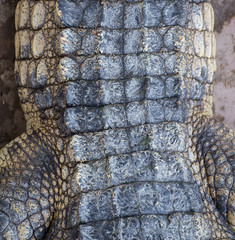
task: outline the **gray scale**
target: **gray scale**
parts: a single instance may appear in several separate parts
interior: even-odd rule
[[[101,221],[123,217],[136,216],[145,214],[162,215],[171,214],[175,212],[204,212],[202,202],[200,199],[197,187],[195,184],[176,183],[162,183],[152,182],[138,183],[132,184],[122,184],[121,186],[113,187],[108,190],[99,190],[81,194],[81,199],[79,205],[79,210],[80,222],[83,223]]]
[[[160,155],[158,152],[142,151],[129,154],[111,156],[105,159],[79,164],[77,167],[77,176],[81,191],[83,192],[101,189],[121,184],[134,182],[135,181],[142,182],[146,181],[169,182],[173,181],[190,183],[193,181],[190,172],[185,163],[187,156],[186,154],[177,154],[169,152]]]
[[[80,233],[80,239],[157,239],[161,236],[185,239],[197,239],[198,230],[191,231],[195,225],[193,216],[186,213],[196,212],[200,213],[204,211],[198,190],[186,165],[188,144],[187,139],[187,130],[184,125],[176,122],[184,123],[188,114],[189,104],[178,104],[181,99],[188,99],[198,100],[202,98],[205,92],[204,81],[210,81],[204,70],[191,71],[191,67],[194,61],[201,62],[194,52],[198,49],[189,49],[193,44],[193,30],[183,28],[189,22],[187,13],[176,11],[183,16],[174,17],[174,12],[179,5],[175,2],[169,5],[165,2],[130,1],[130,5],[122,9],[120,1],[113,1],[104,6],[98,33],[99,38],[97,46],[98,66],[93,65],[91,72],[98,73],[99,79],[93,93],[97,100],[95,104],[99,111],[96,119],[101,125],[93,131],[100,131],[98,140],[93,133],[80,134],[72,138],[70,146],[74,153],[73,158],[81,164],[77,165],[77,180],[81,193],[81,199],[79,203]],[[67,95],[74,111],[67,110],[68,127],[75,133],[88,132],[87,127],[79,128],[87,123],[87,114],[94,110],[80,107],[85,104],[83,98],[78,96],[86,90],[81,90],[83,79],[79,82],[74,79],[76,83],[70,83],[72,94],[68,91]],[[178,36],[181,31],[187,45],[178,45]],[[186,82],[190,81],[194,78],[193,87],[188,89],[184,87]],[[185,215],[180,215],[181,220],[175,216],[174,212],[185,212]],[[72,112],[79,112],[85,109],[80,115],[73,118]],[[172,215],[172,221],[168,221],[163,217],[168,214]],[[180,62],[189,63],[191,57],[192,64],[183,66]],[[85,148],[87,141],[89,141],[89,149]],[[179,27],[168,27],[178,23]],[[192,7],[186,4],[189,12]],[[163,29],[156,32],[156,27]],[[208,240],[211,233],[208,229]],[[99,153],[96,150],[99,143]],[[205,58],[205,62],[212,60]],[[96,80],[94,76],[89,80]],[[155,226],[160,226],[158,231]]]
[[[134,239],[142,240],[149,239],[171,239],[184,240],[193,239],[191,240],[203,239],[207,240],[211,239],[211,234],[210,229],[204,227],[203,234],[200,230],[201,224],[206,224],[203,221],[203,216],[200,214],[195,214],[195,216],[184,214],[172,214],[168,217],[164,216],[146,215],[139,217],[120,218],[120,219],[112,221],[106,221],[98,222],[94,224],[85,224],[81,226],[80,238],[84,240],[88,238],[93,240],[100,239],[104,240],[107,239],[119,239],[117,240]],[[198,219],[202,220],[202,222],[198,222]]]
[[[103,158],[103,156],[109,156],[115,154],[120,154],[129,153],[132,151],[137,151],[146,150],[150,148],[151,150],[165,152],[165,151],[180,152],[187,152],[189,146],[187,134],[187,129],[184,124],[174,123],[159,123],[161,124],[146,125],[142,125],[134,127],[128,128],[123,128],[111,129],[95,133],[91,133],[93,132],[78,135],[74,135],[71,139],[70,144],[70,148],[74,158],[79,162],[84,162]],[[89,144],[89,148],[85,147]]]

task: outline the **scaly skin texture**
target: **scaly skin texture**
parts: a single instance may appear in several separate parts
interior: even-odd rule
[[[207,0],[155,0],[97,1],[44,0],[38,1],[20,0],[16,10],[16,59],[15,70],[21,104],[27,121],[27,132],[8,144],[0,153],[0,239],[69,239],[94,240],[120,239],[124,240],[141,239],[202,239],[234,239],[235,218],[234,199],[234,132],[212,119],[212,82],[215,70],[215,42],[213,32],[213,9]]]

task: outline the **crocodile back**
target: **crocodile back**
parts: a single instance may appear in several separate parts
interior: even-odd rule
[[[209,239],[224,239],[233,236],[225,220],[216,208],[210,195],[197,160],[197,155],[192,142],[194,121],[203,116],[212,117],[212,82],[215,70],[215,38],[213,32],[214,14],[209,1],[203,0],[117,0],[101,1],[89,0],[73,1],[67,0],[49,1],[45,0],[35,1],[21,0],[18,4],[16,15],[16,61],[15,70],[21,104],[25,114],[28,129],[36,129],[45,126],[50,127],[50,133],[64,139],[57,142],[57,147],[62,153],[59,157],[61,173],[60,195],[63,195],[66,206],[61,207],[58,202],[59,210],[47,235],[47,239]]]
[[[15,70],[21,103],[28,123],[28,128],[36,122],[53,120],[63,118],[64,124],[69,131],[74,133],[99,131],[105,129],[165,122],[177,122],[186,123],[187,118],[193,114],[193,109],[201,105],[200,111],[211,117],[212,81],[215,69],[215,40],[213,32],[213,11],[211,5],[206,1],[140,1],[106,1],[102,2],[98,1],[20,1],[16,13],[16,65]],[[142,112],[141,116],[135,112]]]

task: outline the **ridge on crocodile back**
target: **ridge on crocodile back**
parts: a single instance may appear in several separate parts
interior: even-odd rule
[[[15,72],[19,96],[27,123],[27,131],[0,150],[0,239],[24,240],[29,239],[92,239],[97,240],[118,239],[122,240],[171,239],[200,240],[219,239],[235,239],[234,179],[235,143],[234,132],[212,118],[212,83],[216,67],[215,58],[214,16],[212,8],[208,0],[109,0],[105,1],[89,0],[76,1],[66,0],[19,0],[16,11],[16,30],[15,43],[16,51]]]

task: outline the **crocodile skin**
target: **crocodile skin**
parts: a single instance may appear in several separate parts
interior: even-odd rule
[[[16,10],[16,53],[15,72],[19,95],[27,123],[27,131],[0,150],[0,239],[25,240],[29,239],[132,240],[182,239],[186,240],[235,239],[235,201],[234,169],[235,163],[234,132],[212,118],[212,83],[216,67],[215,58],[215,38],[213,32],[214,15],[209,0],[112,0],[107,1],[87,0],[38,0],[20,0]]]

